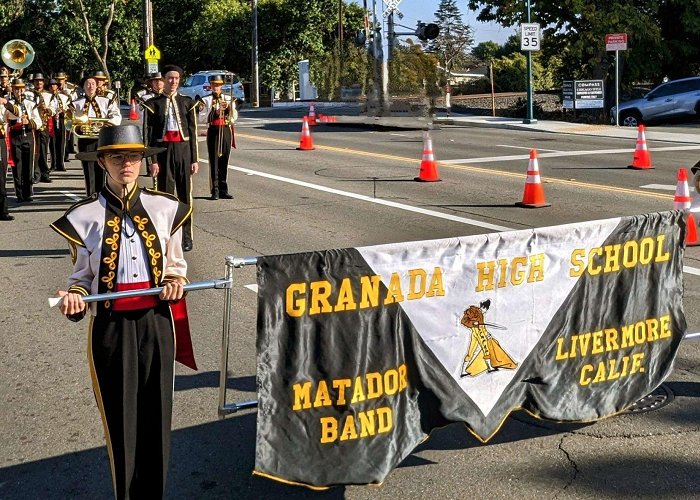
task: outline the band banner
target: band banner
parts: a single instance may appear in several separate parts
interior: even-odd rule
[[[655,389],[672,372],[673,360],[686,328],[682,302],[682,264],[685,218],[681,210],[544,228],[437,240],[262,257],[258,259],[258,407],[255,475],[314,487],[381,482],[434,428],[461,421],[483,443],[494,435],[510,412],[520,407],[536,417],[559,421],[588,422],[618,413]]]

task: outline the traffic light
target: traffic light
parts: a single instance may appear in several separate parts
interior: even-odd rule
[[[439,34],[440,29],[438,25],[433,23],[428,23],[428,24],[418,21],[416,31],[415,29],[415,34],[422,42],[435,39]]]

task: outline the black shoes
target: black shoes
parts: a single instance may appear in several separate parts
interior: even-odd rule
[[[192,241],[184,241],[182,247],[184,252],[188,252],[192,250],[193,249],[193,245]]]
[[[6,213],[7,214],[0,214],[0,221],[10,221],[14,220],[14,216]]]
[[[49,178],[43,178],[39,180],[41,181],[39,182],[44,183],[52,183],[52,180]]]
[[[220,193],[212,193],[211,197],[210,198],[211,200],[226,199],[233,199],[232,195],[228,193],[218,194]]]

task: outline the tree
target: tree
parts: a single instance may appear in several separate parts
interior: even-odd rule
[[[700,68],[700,0],[610,0],[606,2],[585,2],[581,0],[537,0],[532,11],[535,22],[539,22],[544,28],[543,56],[546,60],[555,55],[561,58],[564,75],[560,74],[558,78],[585,78],[608,71],[604,40],[605,34],[623,32],[629,34],[629,50],[623,54],[626,60],[624,78],[628,81],[660,80],[664,76],[676,77],[697,73]],[[480,11],[477,18],[481,21],[496,21],[505,26],[514,26],[524,21],[525,9],[523,0],[468,0],[468,8]]]
[[[435,15],[436,23],[440,29],[438,37],[427,43],[428,51],[436,54],[445,72],[446,77],[449,77],[451,71],[461,69],[467,66],[469,48],[473,42],[472,29],[462,21],[462,15],[458,8],[455,0],[441,0]]]
[[[489,62],[493,60],[498,54],[501,47],[499,44],[493,41],[486,41],[480,43],[472,49],[472,55],[481,61],[485,62]]]

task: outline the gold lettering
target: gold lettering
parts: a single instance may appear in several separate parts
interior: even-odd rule
[[[543,252],[539,254],[531,255],[530,258],[530,273],[528,277],[528,283],[538,282],[544,280],[544,274],[545,256]]]
[[[388,369],[384,374],[384,390],[387,395],[392,395],[397,393],[399,389],[399,379],[398,372],[394,369]]]
[[[555,359],[557,361],[559,361],[564,360],[569,358],[569,353],[567,352],[565,353],[562,348],[563,345],[565,340],[563,337],[558,337],[557,340],[557,353]]]
[[[445,294],[444,288],[443,284],[442,271],[440,267],[435,267],[433,272],[433,276],[428,290],[426,293],[426,297],[442,296],[446,295]]]
[[[374,399],[380,397],[382,394],[382,377],[380,373],[368,373],[365,375],[367,382],[367,399]]]
[[[478,292],[489,290],[493,290],[495,288],[494,284],[495,278],[495,261],[488,261],[486,262],[477,262],[477,285],[475,290]]]
[[[412,300],[421,298],[425,293],[425,289],[427,278],[427,273],[422,269],[413,269],[409,271],[409,287],[408,300]]]
[[[327,281],[310,282],[311,296],[311,305],[309,310],[309,314],[312,315],[323,313],[329,313],[333,311],[330,303],[328,300],[331,294],[331,284]]]
[[[371,276],[361,276],[361,299],[360,308],[378,307],[379,303],[380,276],[376,275]]]
[[[359,376],[355,378],[353,396],[351,401],[351,405],[352,404],[366,400],[366,397],[363,388],[362,377]]]
[[[303,409],[309,409],[312,407],[310,394],[311,390],[311,382],[306,382],[302,384],[293,384],[294,400],[294,404],[292,409],[296,411]]]
[[[391,276],[388,288],[387,295],[384,302],[385,305],[390,304],[397,302],[404,302],[404,297],[401,288],[401,283],[399,274],[395,272]]]
[[[510,280],[513,285],[521,285],[525,281],[526,271],[519,268],[527,266],[527,259],[524,257],[516,257],[512,259],[511,264],[512,267]]]
[[[351,379],[335,379],[332,383],[333,388],[336,390],[337,395],[336,404],[341,406],[346,404],[345,392],[350,386],[352,382]]]
[[[605,331],[606,351],[618,350],[619,348],[617,341],[618,333],[617,329],[613,328],[606,328]]]
[[[595,261],[594,259],[595,255],[602,256],[603,249],[599,247],[597,248],[593,248],[589,253],[588,267],[587,270],[590,275],[595,275],[599,274],[602,270],[602,266],[598,265],[594,265]]]
[[[586,268],[585,260],[584,259],[586,254],[585,249],[575,249],[571,255],[571,261],[572,267],[569,271],[569,275],[572,277],[577,277],[581,276]]]
[[[669,327],[670,319],[670,315],[665,315],[659,318],[660,324],[660,333],[659,337],[662,339],[671,337],[671,332]]]
[[[604,247],[606,256],[605,266],[603,272],[606,273],[615,272],[619,271],[620,267],[619,263],[620,255],[621,244],[616,244],[614,245],[607,245]]]
[[[338,425],[337,420],[333,417],[321,417],[320,421],[321,425],[321,436],[320,441],[322,444],[329,443],[336,441],[338,436],[337,433]]]
[[[314,407],[327,406],[331,406],[332,402],[329,394],[327,384],[325,380],[319,380],[316,391],[316,395],[314,403]]]
[[[349,414],[346,419],[344,423],[343,430],[340,437],[340,441],[353,440],[358,438],[357,432],[355,426],[355,420],[353,415]]]
[[[592,347],[591,354],[599,354],[604,352],[603,343],[603,331],[599,330],[592,333],[593,346]]]
[[[301,317],[304,313],[306,309],[306,300],[302,297],[298,297],[299,294],[306,294],[306,283],[296,283],[288,286],[286,292],[286,313],[292,317]]]
[[[344,278],[342,281],[341,286],[338,293],[338,298],[335,306],[333,311],[340,311],[353,310],[357,309],[357,305],[355,301],[352,289],[352,285],[349,278]]]
[[[585,386],[590,385],[591,383],[591,378],[589,374],[593,371],[593,367],[591,364],[587,364],[582,367],[580,377],[580,382],[579,380],[580,385]]]
[[[667,252],[664,253],[664,249],[665,235],[657,235],[656,257],[655,260],[656,263],[669,261],[671,255]]]

